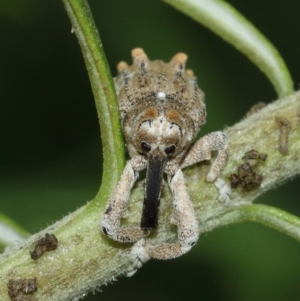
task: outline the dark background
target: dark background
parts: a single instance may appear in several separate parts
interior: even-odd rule
[[[98,122],[87,74],[75,35],[71,33],[71,25],[61,1],[19,0],[1,0],[0,6],[0,211],[20,223],[24,228],[33,233],[38,231],[90,200],[98,190],[101,179],[101,147]],[[204,300],[270,300],[275,301],[299,300],[300,268],[300,245],[295,241],[273,230],[257,224],[246,223],[219,229],[201,237],[197,246],[191,252],[179,259],[162,262],[152,260],[132,278],[122,278],[114,284],[102,288],[104,292],[89,296],[86,300]],[[258,101],[269,102],[276,99],[274,89],[262,73],[245,57],[201,25],[159,0],[89,0],[94,15],[113,75],[116,75],[116,65],[121,59],[131,63],[130,50],[138,46],[143,47],[151,59],[161,59],[168,61],[176,52],[183,51],[189,55],[188,67],[193,69],[198,78],[200,87],[205,91],[208,114],[207,125],[202,129],[203,134],[229,126],[242,119],[249,108]],[[228,1],[258,27],[277,48],[286,62],[294,80],[296,90],[300,80],[299,56],[300,48],[300,2],[293,0],[239,1]],[[299,177],[283,186],[264,195],[258,202],[269,204],[300,215],[300,209],[298,187]]]

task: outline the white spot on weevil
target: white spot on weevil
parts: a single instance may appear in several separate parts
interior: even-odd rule
[[[165,100],[166,96],[166,93],[161,91],[162,92],[158,92],[157,95],[157,99],[160,100]]]

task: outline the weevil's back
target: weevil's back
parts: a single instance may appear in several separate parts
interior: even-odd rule
[[[149,61],[148,57],[141,48],[137,48],[132,51],[133,63],[130,67],[124,62],[119,63],[118,68],[119,74],[115,79],[115,85],[118,97],[123,129],[126,141],[129,146],[132,142],[133,137],[136,130],[144,120],[157,118],[162,116],[172,123],[179,124],[186,133],[186,146],[189,146],[191,142],[201,127],[205,123],[206,117],[206,112],[204,100],[204,94],[198,87],[195,76],[191,70],[185,70],[186,55],[182,53],[176,54],[168,64],[161,61]]]

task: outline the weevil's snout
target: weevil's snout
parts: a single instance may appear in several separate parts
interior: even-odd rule
[[[165,166],[166,158],[162,154],[158,147],[148,157],[148,162],[146,178],[145,193],[144,197],[143,210],[141,222],[141,228],[144,230],[151,230],[157,228],[158,220],[158,213],[160,202],[160,197],[164,166]]]

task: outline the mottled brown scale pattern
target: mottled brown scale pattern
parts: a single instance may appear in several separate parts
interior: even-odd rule
[[[124,65],[120,75],[116,78],[115,83],[122,115],[123,124],[124,128],[128,123],[131,124],[134,119],[138,116],[141,111],[150,106],[158,106],[160,113],[173,109],[177,110],[186,121],[187,125],[192,126],[193,136],[199,131],[200,126],[205,123],[206,115],[204,100],[204,94],[197,86],[196,79],[190,71],[186,73],[184,69],[185,62],[187,58],[185,54],[177,54],[168,64],[161,61],[149,61],[147,56],[138,51],[133,51],[133,56],[134,62],[132,66]],[[165,100],[157,99],[157,92],[163,92],[167,95]],[[142,69],[140,64],[146,64],[147,70]],[[131,115],[130,119],[125,115]],[[191,94],[193,102],[191,104]],[[129,134],[125,131],[125,136]],[[157,78],[157,73],[160,76]]]
[[[130,159],[127,163],[120,180],[109,200],[101,222],[102,232],[113,240],[130,243],[135,243],[130,253],[130,260],[131,264],[128,270],[128,275],[132,275],[145,262],[151,258],[168,259],[180,256],[188,251],[196,244],[199,234],[198,226],[193,206],[186,189],[182,169],[188,166],[211,158],[211,151],[217,151],[218,154],[207,177],[207,182],[214,182],[219,191],[221,201],[228,200],[230,191],[225,182],[218,177],[226,163],[228,155],[227,140],[225,135],[221,132],[213,132],[203,137],[192,146],[192,141],[206,120],[206,109],[204,101],[204,93],[199,89],[196,79],[192,70],[185,70],[187,55],[183,53],[176,54],[168,63],[158,60],[150,61],[144,51],[139,47],[132,51],[133,64],[129,66],[126,62],[120,62],[117,67],[119,73],[115,80],[115,86],[118,98],[123,131]],[[173,213],[171,222],[177,226],[178,232],[178,241],[173,243],[167,243],[157,246],[148,246],[145,238],[151,230],[155,230],[158,226],[158,214],[163,173],[167,174],[169,186],[173,194]],[[121,227],[121,219],[128,216],[128,203],[131,190],[138,176],[139,172],[147,167],[143,208],[141,221],[139,226]]]

